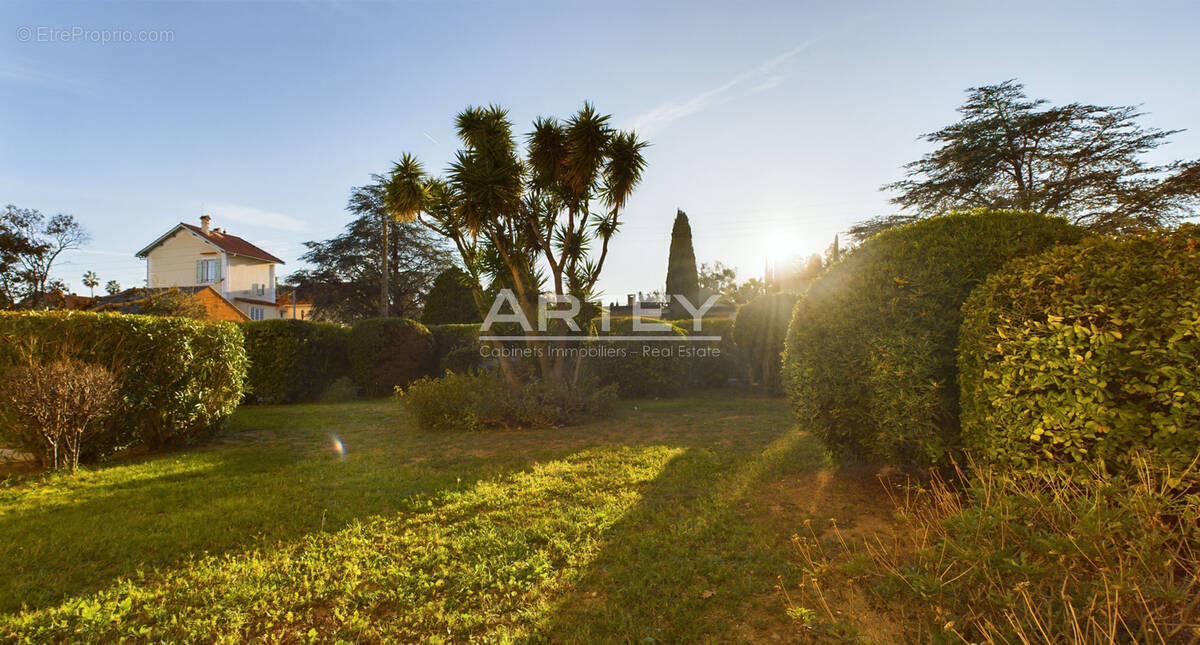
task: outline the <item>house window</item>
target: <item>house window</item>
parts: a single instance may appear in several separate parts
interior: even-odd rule
[[[220,278],[219,264],[217,259],[202,259],[197,262],[197,282],[202,284],[219,282]]]
[[[252,291],[257,295],[265,295],[265,284],[260,284],[256,283],[252,285]]]
[[[264,309],[260,307],[250,306],[250,318],[255,321],[260,321],[264,319]]]

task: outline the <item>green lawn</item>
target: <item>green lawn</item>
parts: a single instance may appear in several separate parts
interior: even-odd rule
[[[218,442],[193,450],[61,476],[9,481],[0,494],[0,639],[35,642],[88,640],[352,642],[399,641],[458,642],[786,642],[796,639],[777,586],[797,584],[789,538],[808,520],[838,519],[843,528],[881,505],[868,482],[844,480],[823,469],[823,453],[811,437],[793,428],[783,400],[711,392],[701,397],[623,404],[614,419],[579,427],[532,431],[433,434],[413,429],[395,402],[241,408]]]

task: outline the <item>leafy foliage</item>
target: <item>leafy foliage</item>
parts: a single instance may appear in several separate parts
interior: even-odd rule
[[[458,267],[451,267],[438,274],[425,300],[421,321],[425,325],[442,324],[478,323],[483,321],[474,298],[474,293],[470,283],[471,277]]]
[[[584,344],[583,351],[587,354],[581,369],[586,378],[602,387],[615,386],[617,393],[624,398],[662,397],[678,395],[687,388],[689,381],[687,360],[679,356],[678,351],[685,343],[647,342],[626,340],[614,341],[604,340],[605,336],[644,336],[659,337],[673,335],[684,337],[689,333],[669,322],[641,319],[644,325],[665,325],[665,329],[647,331],[633,329],[634,318],[612,318],[608,331],[602,330],[600,320],[593,321],[590,335],[596,338]]]
[[[116,384],[113,375],[104,367],[67,359],[43,364],[34,364],[11,368],[0,376],[0,435],[24,450],[36,456],[41,466],[53,469],[68,468],[74,473],[84,452],[95,454],[102,449],[92,443],[102,431],[102,421],[116,395]]]
[[[1031,213],[979,211],[938,216],[879,234],[827,270],[795,307],[784,356],[784,383],[801,424],[815,432],[839,458],[877,460],[899,464],[940,463],[959,440],[957,372],[955,353],[961,319],[960,308],[974,287],[1011,258],[1035,254],[1057,244],[1077,242],[1084,233],[1064,220]],[[916,410],[921,414],[900,425],[892,423]]]
[[[94,444],[102,447],[97,457],[124,446],[143,445],[152,448],[183,442],[220,426],[240,402],[246,369],[246,357],[241,333],[233,323],[214,323],[178,318],[79,312],[0,312],[0,368],[67,358],[104,367],[115,376],[119,393]]]
[[[665,294],[673,300],[676,296],[686,298],[693,307],[699,306],[699,280],[695,256],[693,248],[691,228],[686,213],[677,208],[677,214],[673,224],[669,252]],[[676,319],[689,315],[686,309],[670,303],[666,317]]]
[[[553,118],[537,118],[527,138],[526,156],[520,156],[507,111],[497,106],[466,108],[455,120],[461,146],[444,179],[429,179],[418,159],[406,153],[393,167],[383,192],[389,213],[402,221],[420,221],[455,244],[476,296],[482,301],[482,284],[513,290],[526,319],[535,320],[540,299],[547,291],[555,298],[569,295],[589,302],[607,256],[609,242],[620,226],[620,215],[645,170],[644,143],[633,133],[613,129],[610,116],[599,113],[588,103],[564,121]],[[564,381],[574,360],[568,353],[548,351],[538,357],[535,374]],[[498,364],[511,387],[520,379],[515,362],[502,355]],[[564,322],[549,331],[556,336],[565,332]]]
[[[392,393],[396,387],[404,387],[417,378],[430,374],[435,366],[433,337],[427,328],[416,321],[400,318],[373,318],[357,322],[351,328],[349,338],[349,358],[352,379],[363,388],[365,395],[372,397],[385,396]]]
[[[1081,479],[1057,473],[1047,477],[1011,472],[1007,468],[974,466],[963,481],[934,480],[927,488],[910,485],[892,497],[899,522],[886,539],[857,544],[835,526],[833,538],[819,539],[816,534],[795,540],[806,583],[792,601],[789,614],[804,618],[804,633],[841,634],[836,642],[855,641],[857,614],[840,607],[845,590],[856,589],[868,596],[850,607],[883,607],[890,634],[897,642],[970,643],[1185,643],[1195,641],[1200,617],[1200,509],[1195,495],[1179,495],[1173,488],[1174,472],[1147,455],[1130,455],[1137,468],[1132,478],[1110,478],[1098,470]]]
[[[342,234],[327,240],[305,242],[306,251],[301,260],[314,266],[289,275],[288,282],[313,301],[313,317],[347,323],[378,315],[382,283],[380,254],[384,244],[383,222],[387,223],[389,313],[396,316],[412,317],[418,314],[429,285],[451,262],[443,241],[418,223],[394,221],[384,206],[383,177],[373,176],[374,184],[353,188],[347,209],[354,217]]]
[[[173,287],[165,289],[131,289],[117,297],[104,300],[91,310],[99,312],[111,311],[122,313],[134,313],[142,315],[176,317],[204,320],[208,318],[207,308],[197,295],[188,293]]]
[[[969,88],[966,102],[959,109],[961,121],[923,137],[941,147],[906,166],[909,178],[884,187],[901,192],[892,202],[923,215],[970,208],[1013,209],[1066,216],[1074,223],[1107,232],[1146,229],[1174,222],[1194,212],[1200,196],[1200,161],[1150,165],[1140,158],[1157,148],[1178,131],[1139,127],[1136,120],[1143,115],[1136,106],[1104,106],[1076,103],[1050,107],[1045,99],[1029,100],[1021,84],[1011,80],[995,85]]]
[[[1200,255],[1200,228],[1187,224],[1175,231],[1151,233],[1124,239],[1099,238],[1014,262],[981,285],[966,303],[960,350],[964,442],[976,455],[1017,468],[1033,468],[1039,461],[1068,466],[1095,460],[1121,470],[1133,449],[1151,448],[1179,470],[1191,464],[1200,450]]]
[[[295,403],[319,400],[334,382],[349,375],[349,329],[335,324],[298,320],[267,320],[241,323],[249,363],[245,391],[246,400],[261,403]]]
[[[733,331],[734,341],[746,356],[752,381],[768,392],[777,394],[782,392],[781,369],[781,358],[788,329],[798,296],[790,293],[774,293],[760,296],[739,308]]]
[[[594,389],[541,381],[527,381],[515,389],[509,388],[494,372],[455,372],[451,371],[438,378],[421,378],[404,389],[397,388],[397,398],[414,417],[419,427],[428,430],[483,430],[567,426],[608,416],[616,397],[611,388]]]
[[[65,292],[61,285],[52,284],[49,275],[54,263],[64,251],[78,248],[89,240],[89,235],[72,215],[58,214],[48,218],[36,209],[23,209],[9,204],[0,215],[0,308],[10,308],[29,298],[57,288]]]
[[[713,336],[720,337],[720,341],[708,342],[695,342],[690,344],[689,350],[694,350],[683,361],[688,374],[685,383],[692,388],[709,388],[725,386],[732,381],[741,381],[745,375],[744,356],[734,342],[733,319],[706,316],[701,321],[701,328],[697,330],[693,319],[666,321],[682,330],[689,336]]]

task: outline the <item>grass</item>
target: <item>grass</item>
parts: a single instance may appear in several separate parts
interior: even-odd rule
[[[782,400],[716,393],[701,397],[623,404],[615,419],[572,428],[488,433],[431,433],[415,430],[393,401],[241,408],[220,440],[203,448],[61,476],[12,479],[0,489],[0,633],[1,640],[35,642],[88,640],[338,642],[418,641],[433,642],[775,642],[795,637],[779,588],[798,584],[799,571],[792,563],[791,538],[806,520],[838,519],[842,529],[871,520],[886,504],[863,483],[824,470],[824,454],[813,438],[794,429]]]

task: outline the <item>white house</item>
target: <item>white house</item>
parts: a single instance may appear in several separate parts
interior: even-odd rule
[[[147,287],[187,287],[210,286],[254,321],[279,317],[275,291],[276,265],[284,262],[250,242],[216,228],[210,228],[210,216],[202,216],[200,227],[181,222],[135,255],[146,260]]]

